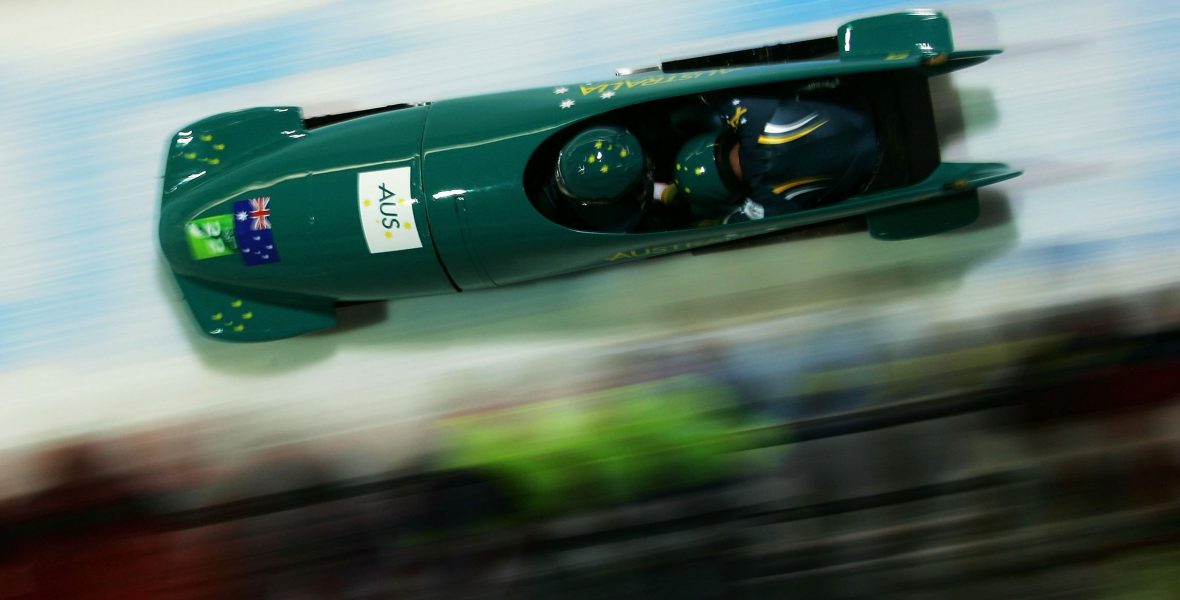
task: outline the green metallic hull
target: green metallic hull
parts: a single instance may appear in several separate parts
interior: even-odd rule
[[[918,12],[856,21],[841,27],[831,57],[818,60],[676,72],[658,72],[607,81],[454,99],[326,120],[304,119],[295,108],[260,108],[209,117],[177,132],[169,147],[161,204],[160,238],[163,252],[201,329],[213,338],[238,341],[272,340],[333,326],[336,302],[380,300],[496,287],[710,245],[828,220],[867,214],[872,235],[884,240],[935,234],[971,222],[979,211],[975,189],[1019,174],[1002,164],[940,163],[936,147],[920,168],[900,150],[893,171],[906,173],[838,204],[776,218],[702,228],[618,234],[574,230],[546,218],[531,200],[526,176],[532,163],[552,141],[585,123],[711,92],[827,77],[842,77],[912,88],[898,106],[917,104],[916,121],[932,131],[928,106],[904,99],[912,96],[929,103],[925,78],[980,62],[996,51],[954,52],[946,19],[935,13]]]

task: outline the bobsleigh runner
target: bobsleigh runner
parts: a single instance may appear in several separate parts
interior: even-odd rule
[[[864,216],[873,237],[889,240],[932,235],[974,222],[979,212],[977,188],[1019,175],[1005,164],[941,162],[927,78],[986,61],[999,50],[954,51],[948,19],[934,11],[914,11],[849,21],[830,37],[674,61],[609,81],[510,92],[308,118],[294,107],[263,107],[211,116],[181,129],[170,142],[163,179],[159,234],[163,253],[200,328],[211,337],[235,341],[275,340],[334,326],[336,303],[380,300],[491,288],[705,246],[830,220]],[[863,93],[871,107],[879,148],[874,176],[851,197],[809,209],[754,220],[715,222],[618,232],[591,230],[565,221],[538,199],[563,144],[588,126],[605,122],[632,124],[658,178],[675,178],[676,147],[699,132],[683,115],[708,95],[772,89],[834,79]]]

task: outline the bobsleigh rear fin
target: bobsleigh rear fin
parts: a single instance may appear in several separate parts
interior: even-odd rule
[[[875,16],[851,21],[840,26],[837,31],[837,41],[841,59],[899,59],[914,55],[936,56],[953,52],[954,48],[949,20],[941,12],[925,9],[918,9],[907,12]]]
[[[896,13],[859,19],[846,23],[839,28],[836,36],[840,59],[845,60],[875,60],[898,61],[921,56],[921,64],[927,76],[942,74],[984,62],[992,56],[1002,51],[994,49],[955,51],[951,27],[945,15],[934,10],[918,9],[903,13]]]
[[[881,240],[904,240],[928,236],[959,228],[973,223],[979,218],[980,206],[977,189],[937,199],[875,212],[868,216],[869,231],[873,238]]]
[[[872,212],[867,215],[868,229],[874,238],[884,240],[902,240],[928,236],[948,231],[974,223],[980,215],[979,188],[1019,176],[1021,172],[1001,163],[944,163],[926,180],[904,189],[909,193],[920,196],[937,193],[937,197],[917,202],[892,207]]]
[[[251,342],[277,340],[332,327],[336,324],[335,303],[330,299],[261,292],[257,290],[243,291],[233,290],[204,281],[177,275],[176,279],[184,298],[200,328],[206,335],[226,341]]]

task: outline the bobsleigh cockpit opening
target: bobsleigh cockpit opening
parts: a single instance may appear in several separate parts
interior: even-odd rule
[[[671,98],[626,107],[566,126],[541,144],[532,155],[524,173],[524,187],[533,206],[549,220],[573,230],[607,233],[640,233],[702,227],[801,212],[863,194],[911,185],[929,176],[941,161],[927,76],[911,69],[816,80],[792,81]],[[578,145],[587,132],[602,132],[601,139],[590,137],[591,144],[601,142],[601,147]],[[809,107],[832,106],[832,115]],[[618,192],[603,199],[600,189]],[[636,198],[636,186],[643,188],[643,198]],[[642,151],[642,163],[635,158],[636,149]],[[569,157],[578,154],[571,168]]]
[[[686,140],[709,131],[719,131],[722,123],[699,95],[667,99],[624,108],[573,124],[557,132],[537,148],[524,170],[524,188],[535,208],[548,219],[567,228],[585,231],[623,233],[675,229],[689,226],[688,220],[678,218],[674,211],[656,200],[658,193],[675,179],[675,155]]]

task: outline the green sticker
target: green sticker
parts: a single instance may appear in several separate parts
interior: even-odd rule
[[[201,260],[234,254],[238,251],[234,231],[233,215],[219,215],[190,221],[186,226],[186,235],[192,256],[197,260]]]

